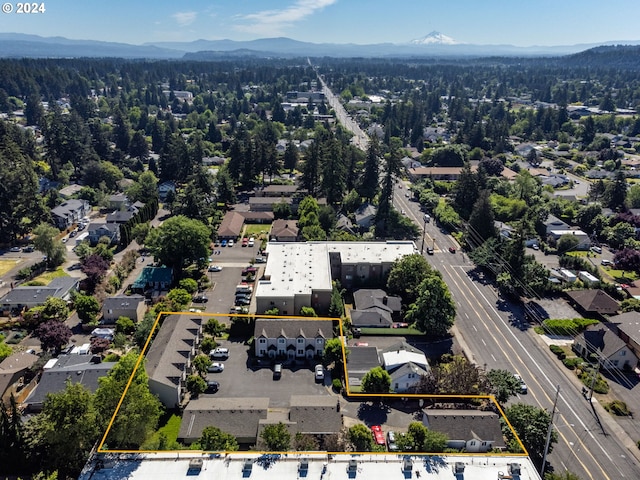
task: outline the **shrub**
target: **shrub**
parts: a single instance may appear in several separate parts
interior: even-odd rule
[[[581,332],[590,325],[597,324],[597,320],[581,318],[575,318],[573,319],[548,319],[543,322],[543,327],[547,333],[552,334],[566,336],[573,336]]]
[[[549,347],[552,352],[561,360],[565,360],[566,354],[562,348],[560,346],[556,345],[550,345]]]
[[[627,405],[624,401],[619,400],[615,400],[604,405],[603,407],[609,412],[617,416],[629,416],[631,413]]]
[[[598,375],[593,387],[593,391],[600,394],[604,394],[608,393],[609,389],[608,383],[606,381],[600,374],[596,374]],[[582,381],[585,386],[590,387],[593,381],[593,372],[583,371],[579,376],[580,380]]]
[[[342,383],[341,379],[337,378],[334,378],[332,381],[332,385],[334,390],[339,393],[342,389]]]
[[[575,358],[566,358],[562,360],[565,367],[571,370],[575,370],[576,367],[581,363],[581,359],[579,358],[573,357]]]

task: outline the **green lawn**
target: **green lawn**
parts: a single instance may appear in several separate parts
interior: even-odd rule
[[[361,328],[361,335],[380,336],[396,336],[419,335],[424,335],[424,333],[416,329],[411,327],[405,328]]]
[[[164,434],[166,440],[166,444],[170,446],[177,442],[181,421],[181,417],[177,415],[173,414],[168,419],[165,424],[156,431],[145,443],[149,448],[155,448],[159,443],[161,434]]]
[[[16,259],[14,260],[0,260],[0,276],[4,275],[10,271],[12,269],[19,263],[23,260],[19,259]]]
[[[249,237],[253,236],[257,238],[261,235],[267,235],[270,228],[270,224],[245,224],[244,231],[244,236]]]
[[[634,272],[630,271],[626,271],[607,268],[603,268],[604,271],[618,283],[626,283],[634,281],[638,279],[638,275]]]
[[[50,283],[54,278],[70,276],[60,267],[55,270],[51,271],[46,271],[40,275],[32,279],[31,281],[41,282],[46,285]]]

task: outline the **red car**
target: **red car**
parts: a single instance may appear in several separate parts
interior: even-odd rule
[[[448,249],[450,253],[455,253],[456,251],[457,250],[453,247],[449,247],[449,249]]]
[[[373,433],[376,444],[385,446],[385,438],[384,434],[380,425],[372,425],[371,429]]]

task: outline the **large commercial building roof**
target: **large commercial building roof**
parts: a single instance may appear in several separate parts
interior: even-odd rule
[[[174,480],[200,478],[223,480],[249,478],[253,480],[294,480],[304,477],[311,479],[344,479],[351,478],[371,480],[401,480],[418,477],[425,480],[451,480],[457,478],[467,480],[482,480],[502,478],[517,478],[521,480],[541,480],[532,462],[526,457],[510,456],[447,456],[443,455],[406,457],[397,455],[347,454],[333,455],[331,459],[325,454],[294,453],[286,456],[244,452],[226,456],[185,452],[148,453],[137,453],[129,455],[94,455],[81,474],[80,480],[110,480],[115,478],[133,480]],[[510,475],[513,468],[519,468],[519,474]],[[408,462],[410,458],[411,470],[407,470]]]
[[[342,265],[392,263],[403,256],[415,253],[415,244],[411,241],[390,241],[386,242],[269,242],[266,248],[268,255],[268,261],[265,271],[265,280],[259,281],[256,290],[256,296],[287,297],[297,294],[309,294],[313,291],[330,291],[332,287],[330,254],[339,254]]]

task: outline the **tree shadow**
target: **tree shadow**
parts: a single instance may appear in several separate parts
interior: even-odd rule
[[[382,403],[374,402],[376,403],[368,403],[362,402],[359,407],[356,417],[368,426],[385,424],[386,422],[390,411],[390,407]]]

